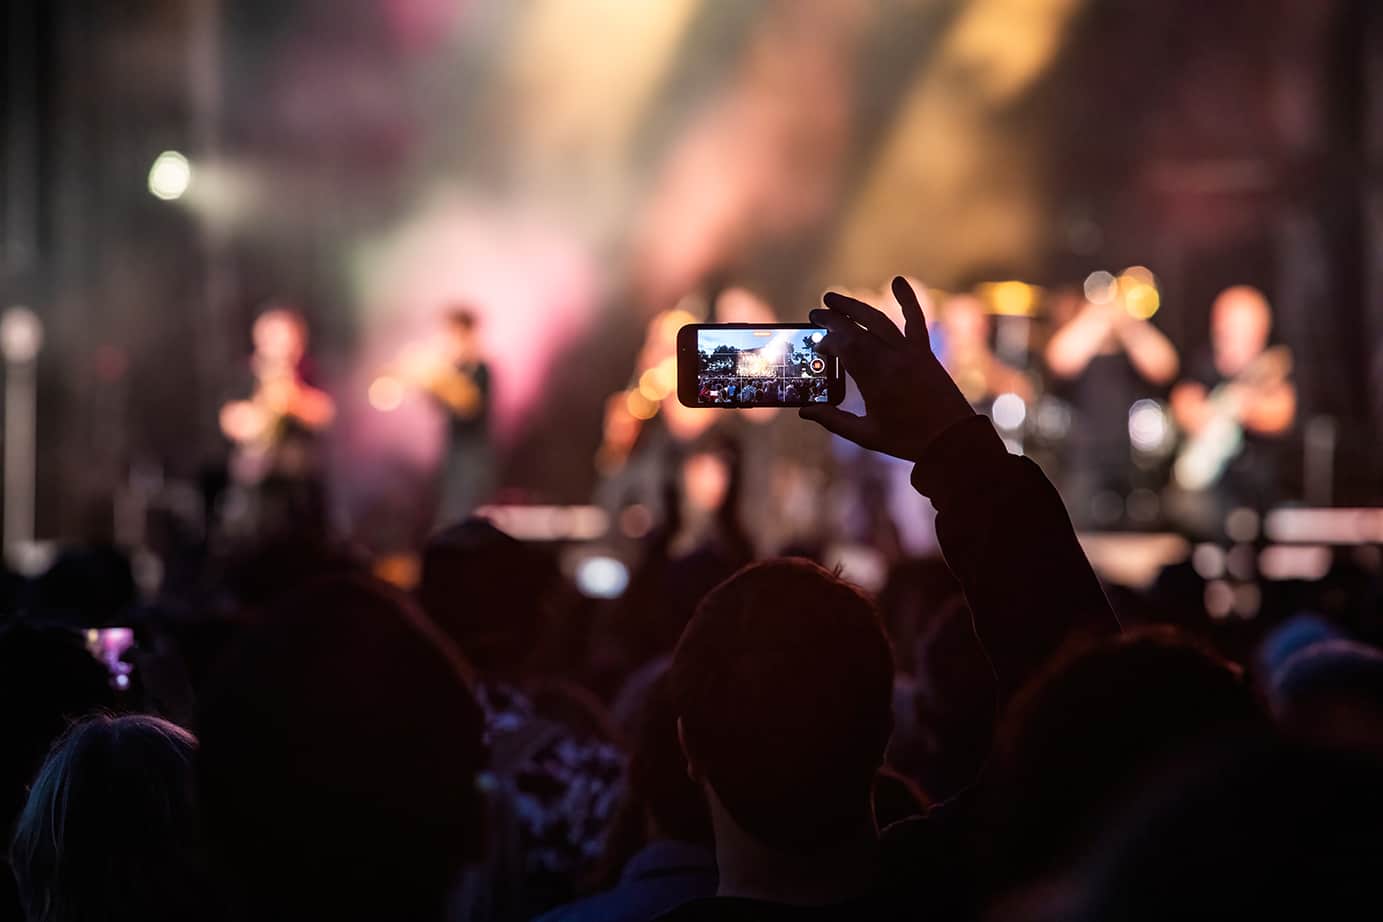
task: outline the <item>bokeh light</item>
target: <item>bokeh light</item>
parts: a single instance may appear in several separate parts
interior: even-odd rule
[[[1117,294],[1117,285],[1115,277],[1108,271],[1098,270],[1089,274],[1084,283],[1084,293],[1087,300],[1096,304],[1106,304],[1112,302]]]
[[[405,389],[402,383],[396,378],[386,375],[382,375],[374,380],[369,387],[368,394],[369,403],[375,409],[381,412],[391,412],[395,410],[402,404],[405,394]]]
[[[159,154],[150,169],[148,176],[148,186],[150,193],[161,200],[170,201],[179,199],[187,192],[192,180],[192,166],[184,155],[176,151],[169,150]]]

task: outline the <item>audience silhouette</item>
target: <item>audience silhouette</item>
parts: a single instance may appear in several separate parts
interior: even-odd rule
[[[903,328],[868,303],[832,292],[812,315],[864,398],[863,415],[817,404],[799,413],[839,437],[912,464],[912,486],[934,506],[941,559],[896,565],[879,600],[809,556],[758,557],[742,514],[741,442],[697,441],[691,458],[724,479],[718,500],[692,512],[671,479],[663,485],[665,517],[642,537],[641,558],[619,603],[576,602],[560,557],[477,519],[447,525],[425,544],[415,593],[370,576],[364,556],[332,536],[320,482],[265,483],[257,540],[176,548],[178,595],[139,605],[130,562],[106,546],[68,552],[42,577],[5,583],[13,615],[0,631],[0,762],[11,841],[0,919],[52,922],[199,919],[358,922],[647,922],[662,920],[1084,920],[1218,917],[1370,917],[1379,910],[1383,660],[1367,618],[1296,617],[1269,637],[1247,671],[1201,634],[1166,579],[1147,600],[1155,623],[1122,629],[1055,489],[1035,462],[1011,453],[989,420],[976,414],[931,349],[921,290],[894,280]],[[103,648],[105,628],[135,639],[125,662]]]

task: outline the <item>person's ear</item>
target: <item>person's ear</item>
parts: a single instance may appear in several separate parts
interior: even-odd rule
[[[696,764],[687,743],[685,730],[682,718],[678,716],[676,726],[679,745],[686,763],[686,770],[688,778],[697,785],[701,785],[705,779]]]

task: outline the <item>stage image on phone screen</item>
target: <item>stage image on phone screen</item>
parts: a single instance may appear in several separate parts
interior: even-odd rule
[[[800,327],[791,329],[746,329],[704,328],[697,331],[697,405],[726,407],[795,406],[830,402],[831,368],[834,358],[819,352],[818,347],[825,334],[824,330]]]

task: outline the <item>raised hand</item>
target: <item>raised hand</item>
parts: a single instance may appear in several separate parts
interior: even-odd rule
[[[840,358],[865,400],[865,415],[860,416],[829,406],[807,406],[800,411],[800,416],[868,449],[917,462],[933,439],[951,425],[975,413],[931,350],[926,323],[918,295],[903,277],[896,277],[891,287],[902,309],[906,328],[902,332],[885,314],[864,302],[830,291],[823,298],[825,308],[812,311],[809,319],[829,331],[819,348]]]

